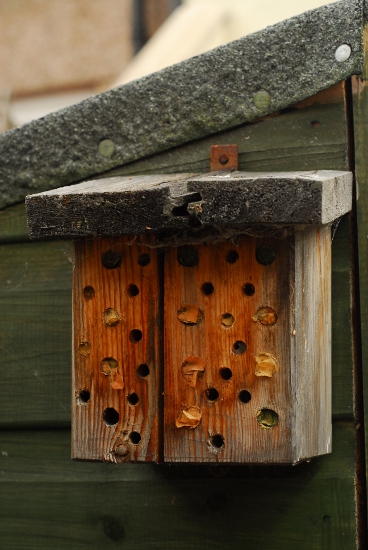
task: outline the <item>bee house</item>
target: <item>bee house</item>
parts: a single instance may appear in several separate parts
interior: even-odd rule
[[[331,224],[352,208],[352,173],[333,171],[257,173],[224,170],[200,173],[103,178],[33,195],[26,200],[31,236],[74,237],[73,330],[73,457],[82,460],[120,461],[263,463],[293,463],[331,451]],[[229,150],[219,148],[213,155],[230,163]]]

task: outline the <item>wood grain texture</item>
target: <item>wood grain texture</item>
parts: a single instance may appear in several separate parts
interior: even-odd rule
[[[190,249],[198,254],[198,264],[191,267],[180,265],[180,249],[167,249],[165,256],[165,460],[175,462],[295,462],[316,455],[331,452],[331,243],[329,227],[295,229],[295,236],[283,239],[243,237],[237,244],[201,245]],[[191,384],[184,372],[188,364],[193,365],[193,358],[204,366],[204,372]],[[199,322],[183,323],[178,312],[187,311],[198,307],[201,314]],[[274,360],[278,366],[267,376],[260,376],[261,355],[264,361]],[[258,252],[266,247],[273,252],[275,259],[268,265],[261,265]],[[201,415],[197,425],[181,425],[186,411],[193,415],[196,411]],[[271,317],[270,325],[259,316],[265,310]],[[236,353],[242,342],[246,347],[241,354]],[[234,263],[228,262],[234,253],[238,258]],[[265,412],[266,422],[259,424]],[[211,293],[207,294],[208,285],[212,285]]]
[[[292,403],[292,443],[294,460],[320,454],[330,453],[332,448],[331,433],[332,429],[331,422],[331,227],[327,226],[295,228],[295,264],[294,268],[295,278],[293,304],[295,311],[295,346],[294,367],[291,371]]]
[[[275,224],[328,224],[351,210],[352,196],[352,173],[339,171],[248,172],[230,171],[205,174],[184,174],[119,177],[93,180],[27,197],[26,202],[28,225],[31,238],[110,236],[118,236],[128,234],[154,233],[170,230],[186,232],[199,225],[205,230],[213,227],[238,228],[246,224],[254,225]]]
[[[132,549],[202,550],[209,547],[218,550],[243,549],[245,544],[248,549],[287,550],[356,550],[356,535],[354,491],[354,445],[356,430],[352,422],[334,424],[334,453],[294,467],[203,466],[138,464],[112,465],[92,463],[77,463],[70,460],[70,431],[66,430],[36,432],[8,431],[0,433],[0,529],[2,546],[8,550],[23,548],[34,550],[54,548],[77,550],[90,548],[103,549],[110,547]]]
[[[159,331],[160,327],[159,310],[159,285],[157,251],[144,246],[134,246],[134,236],[131,240],[127,238],[86,240],[75,240],[74,259],[73,310],[74,330],[74,353],[72,409],[73,459],[102,460],[110,462],[159,460],[159,447],[158,426],[159,402],[158,387],[160,356]],[[138,368],[143,368],[142,376]]]

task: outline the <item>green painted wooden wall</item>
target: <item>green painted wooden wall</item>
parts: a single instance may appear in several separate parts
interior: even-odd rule
[[[333,242],[332,302],[333,306],[333,453],[294,467],[142,465],[116,465],[75,463],[70,460],[71,283],[72,263],[70,241],[28,242],[23,204],[0,211],[0,428],[0,547],[7,549],[56,549],[113,548],[159,550],[247,549],[288,550],[348,550],[357,548],[356,439],[360,429],[354,410],[354,354],[352,332],[351,268],[352,242],[350,217],[346,216],[337,228]],[[347,118],[344,102],[338,101],[330,104],[314,105],[285,112],[123,167],[120,174],[209,171],[209,148],[212,143],[239,143],[241,170],[276,170],[349,169]]]

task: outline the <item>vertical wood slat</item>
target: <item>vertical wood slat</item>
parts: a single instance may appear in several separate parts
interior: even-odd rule
[[[72,457],[78,459],[114,461],[158,461],[158,400],[159,356],[158,327],[159,287],[156,251],[144,246],[134,246],[127,237],[109,239],[77,240],[74,246],[74,295],[73,302],[74,334],[73,415],[72,436],[73,442]],[[107,312],[120,319],[114,326],[107,326],[103,319],[104,312],[112,308],[118,313]],[[113,254],[121,253],[121,266],[109,269],[103,266],[102,259],[106,252],[111,256],[107,258],[111,265],[118,263]],[[110,358],[117,362],[118,368],[107,369],[117,364],[102,361]],[[149,264],[141,266],[142,254],[146,255],[143,260],[149,259]],[[132,330],[141,331],[141,340],[138,332],[132,339]]]
[[[293,326],[290,299],[291,293],[289,276],[292,271],[292,241],[244,237],[236,247],[228,243],[220,245],[200,245],[195,248],[200,259],[196,267],[184,267],[178,263],[176,249],[166,251],[165,270],[165,430],[164,440],[166,461],[225,462],[291,462],[290,417],[291,392],[290,383],[290,343]],[[182,364],[190,356],[197,356],[204,360],[205,367],[203,378],[198,379],[195,388],[188,385],[181,371]],[[279,370],[272,377],[256,376],[256,355],[263,351],[276,357]],[[199,406],[203,415],[197,428],[176,427],[176,421],[182,409],[190,406]],[[185,325],[178,320],[178,311],[186,304],[194,304],[203,310],[203,320],[194,326]],[[263,305],[273,308],[278,316],[276,324],[267,326],[251,319]],[[279,424],[271,429],[262,428],[256,417],[261,409],[274,410],[279,416]],[[270,265],[262,265],[256,261],[256,250],[266,245],[275,250],[275,261]],[[238,341],[244,342],[247,348],[244,354],[236,355],[232,346]],[[222,325],[222,315],[227,313],[233,315],[235,323],[227,328]],[[201,287],[205,283],[212,283],[214,292],[206,297]],[[232,378],[223,381],[221,374],[224,367],[231,370]],[[208,398],[209,387],[218,392],[218,398],[214,401]],[[233,253],[239,256],[234,264],[227,262]],[[239,393],[244,390],[250,393],[244,395],[245,404],[239,398]],[[244,294],[244,286],[247,282],[249,286],[249,295]],[[220,440],[217,435],[223,436],[223,446]]]

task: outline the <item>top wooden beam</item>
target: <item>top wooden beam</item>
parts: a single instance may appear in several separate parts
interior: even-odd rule
[[[22,201],[25,195],[73,183],[144,157],[241,124],[287,107],[330,87],[354,74],[362,73],[363,47],[362,32],[363,18],[363,0],[343,0],[303,14],[123,86],[99,95],[8,132],[0,137],[0,208]],[[336,55],[337,48],[346,44],[351,50],[350,56]]]
[[[330,223],[350,210],[352,201],[352,174],[348,172],[322,170],[306,172],[255,173],[247,172],[214,172],[207,174],[180,174],[106,178],[90,181],[26,197],[26,203],[30,238],[113,236],[173,231],[178,235],[208,227],[241,229],[246,225],[268,225],[323,224]]]

